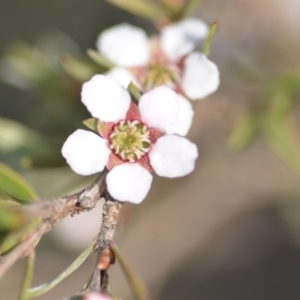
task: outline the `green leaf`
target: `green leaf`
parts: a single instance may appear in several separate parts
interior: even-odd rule
[[[16,204],[15,200],[10,196],[2,190],[0,188],[0,204],[10,203],[11,204],[15,203]]]
[[[69,266],[60,274],[55,278],[50,281],[43,284],[37,287],[33,288],[27,290],[26,295],[29,298],[36,297],[41,295],[49,291],[50,290],[71,274],[85,261],[92,252],[94,248],[94,242],[92,242],[76,259],[73,263]]]
[[[21,147],[27,148],[29,149],[40,146],[46,142],[44,138],[34,131],[28,128],[21,123],[2,117],[0,117],[0,139],[1,141],[0,146],[0,150],[5,151],[3,152],[8,152],[16,150]]]
[[[86,127],[96,132],[98,132],[97,128],[98,120],[94,118],[90,118],[85,120],[84,119],[83,123]]]
[[[116,245],[112,244],[111,249],[113,250],[114,254],[118,261],[127,280],[131,288],[134,295],[137,300],[145,300],[149,299],[149,293],[145,285],[141,279],[137,276],[119,250]]]
[[[159,22],[165,18],[163,11],[159,5],[157,5],[154,1],[142,0],[108,0],[106,1],[120,8],[140,17],[142,17],[151,21],[155,22]]]
[[[35,252],[32,250],[27,259],[27,264],[25,272],[21,289],[20,293],[19,300],[27,300],[28,298],[26,294],[27,289],[30,287],[32,280],[34,270],[35,258]]]
[[[31,186],[20,175],[7,166],[0,162],[0,189],[5,193],[12,197],[19,202],[33,202],[36,198],[37,200],[37,196],[35,192]]]
[[[177,21],[184,18],[189,14],[194,11],[195,7],[199,4],[200,0],[186,0],[182,2],[184,2],[184,4],[182,4],[181,10],[179,12],[177,17]]]
[[[92,65],[92,62],[81,59],[71,55],[64,55],[64,56],[61,60],[62,65],[67,73],[76,80],[80,82],[84,82],[90,79],[94,74],[99,73],[99,70],[95,69],[95,65]]]
[[[23,216],[24,223],[22,223],[22,226],[18,226],[18,229],[8,234],[7,236],[0,245],[0,253],[1,255],[5,254],[11,250],[21,242],[23,237],[36,227],[39,223],[40,221],[39,219],[35,219],[25,223],[25,219]]]
[[[300,146],[297,133],[292,126],[288,119],[285,119],[280,122],[272,120],[266,120],[264,127],[265,136],[268,143],[271,148],[287,165],[291,170],[299,174],[300,174]]]
[[[205,40],[203,48],[203,54],[208,57],[209,55],[212,42],[212,40],[215,34],[217,28],[217,24],[215,21],[210,27],[209,33],[208,34]]]
[[[246,114],[239,119],[232,132],[228,140],[228,145],[230,150],[235,152],[240,151],[244,149],[251,143],[255,136],[258,130],[259,124],[259,118],[255,115],[251,113],[247,114]]]
[[[92,49],[88,49],[87,51],[87,55],[95,62],[101,66],[106,69],[110,69],[114,67],[115,65],[115,64],[103,56],[98,52]]]
[[[127,88],[127,89],[132,96],[138,101],[140,100],[141,94],[141,93],[136,85],[131,81]]]
[[[13,230],[17,228],[21,222],[21,221],[19,218],[20,214],[16,213],[17,212],[12,211],[10,207],[6,205],[1,204],[0,207],[0,231],[8,231]]]
[[[1,202],[0,205],[0,244],[8,237],[10,233],[22,227],[27,221],[28,223],[28,218],[18,210],[16,210],[10,205],[6,202]],[[1,255],[1,250],[0,253]]]
[[[288,116],[293,106],[293,100],[289,95],[287,91],[283,90],[281,91],[277,91],[271,98],[268,109],[268,118],[273,120],[275,122],[279,121]]]

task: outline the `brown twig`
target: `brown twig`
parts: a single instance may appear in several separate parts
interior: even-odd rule
[[[101,292],[107,292],[107,283],[108,279],[107,270],[110,265],[114,263],[113,257],[105,266],[100,262],[104,251],[108,247],[113,240],[122,203],[115,201],[107,192],[105,198],[105,203],[103,207],[102,223],[100,231],[97,238],[98,256],[90,287],[90,290]]]
[[[21,208],[31,217],[38,217],[42,219],[38,226],[31,231],[22,242],[9,253],[0,260],[0,279],[8,269],[19,259],[26,255],[35,245],[42,235],[49,231],[59,222],[68,216],[80,213],[94,208],[97,202],[105,193],[106,188],[105,183],[106,172],[103,172],[97,180],[92,184],[90,186],[75,194],[51,200],[41,200],[35,203]]]

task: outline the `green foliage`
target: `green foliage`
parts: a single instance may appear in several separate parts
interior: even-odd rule
[[[92,76],[98,73],[102,73],[105,69],[106,68],[99,68],[90,62],[85,59],[80,58],[70,55],[64,55],[61,60],[62,65],[65,70],[71,77],[80,82],[84,82],[89,80]]]
[[[115,66],[114,63],[109,60],[105,57],[103,56],[98,52],[92,49],[88,49],[87,52],[87,54],[92,60],[103,68],[107,70],[114,67]]]
[[[26,127],[22,124],[18,122],[2,117],[0,117],[0,141],[1,139],[0,147],[0,151],[7,152],[14,151],[22,147],[30,149],[41,146],[45,141],[40,135]]]
[[[8,82],[26,90],[30,89],[33,83],[37,85],[43,85],[44,82],[49,80],[56,72],[54,64],[51,64],[50,58],[42,52],[28,44],[24,42],[14,42],[9,45],[2,59],[2,80]],[[10,76],[6,76],[6,74],[10,74]]]
[[[37,199],[37,196],[35,192],[31,186],[17,173],[7,166],[0,162],[0,190],[11,197],[17,201],[21,203],[25,203],[32,202],[36,199]]]
[[[17,228],[22,222],[22,221],[20,218],[20,214],[12,210],[12,208],[2,203],[0,205],[0,228],[1,232],[13,230]]]
[[[31,231],[39,224],[40,220],[37,218],[32,220],[28,220],[27,218],[22,215],[21,216],[21,220],[23,219],[22,223],[14,223],[15,227],[12,227],[5,231],[7,233],[1,244],[0,245],[0,253],[1,255],[5,254],[10,251],[17,245],[21,242],[23,237]],[[2,228],[1,226],[0,224],[0,228]]]
[[[50,281],[39,286],[34,288],[28,289],[26,293],[27,298],[31,298],[39,296],[47,292],[53,288],[63,280],[71,274],[80,267],[80,266],[88,257],[92,252],[94,248],[94,242],[92,242],[72,263],[71,265],[66,268],[63,272],[56,277]]]
[[[149,299],[149,293],[145,285],[141,279],[137,276],[119,250],[116,245],[111,245],[111,247],[115,256],[118,261],[127,280],[135,297],[136,300],[145,300]]]
[[[89,75],[87,71],[88,66],[96,70],[102,69],[88,60],[76,60],[77,56],[71,53],[79,53],[76,45],[71,39],[60,34],[51,35],[45,34],[34,46],[23,42],[14,42],[9,45],[0,60],[0,81],[14,86],[29,94],[32,100],[24,110],[24,119],[31,123],[39,133],[47,135],[47,139],[44,139],[42,145],[34,145],[31,149],[30,154],[33,166],[58,166],[62,165],[64,161],[61,157],[60,152],[60,148],[63,141],[68,133],[74,130],[80,121],[88,114],[82,109],[82,105],[78,99],[79,92],[81,87],[79,79]],[[27,155],[27,148],[23,154],[23,147],[13,156],[12,160],[18,159],[19,156]],[[81,73],[74,76],[74,69]],[[64,53],[70,53],[67,57]],[[82,68],[79,66],[82,61]],[[3,133],[0,127],[1,135]],[[11,138],[16,135],[10,135]],[[16,108],[17,113],[19,108]]]
[[[16,209],[16,203],[9,201],[1,201],[0,204],[0,253],[1,255],[12,249],[16,245],[21,241],[24,235],[24,230],[18,237],[18,239],[14,239],[14,243],[12,240],[8,241],[10,239],[10,235],[16,233],[19,229],[23,230],[24,226],[29,223],[27,216],[24,215],[20,210]]]
[[[170,23],[179,21],[188,15],[195,7],[199,2],[199,0],[180,0],[182,1],[174,0],[160,0],[156,1],[150,0],[130,0],[132,1],[124,0],[108,0],[106,1],[120,8],[140,17],[148,20],[159,26],[162,24],[170,22]]]
[[[140,17],[142,17],[156,23],[159,22],[165,18],[161,5],[160,7],[158,4],[151,0],[129,0],[131,1],[125,0],[108,0],[106,1],[118,7],[127,11]]]
[[[289,119],[285,120],[282,120],[278,122],[275,122],[272,120],[266,123],[264,127],[265,137],[267,142],[270,147],[286,164],[290,169],[296,173],[300,174],[300,145],[298,141],[297,133],[293,127]]]
[[[211,46],[213,38],[215,34],[217,28],[217,24],[215,21],[210,27],[209,32],[205,40],[203,48],[203,51],[202,51],[205,56],[209,56]]]
[[[245,115],[240,118],[235,126],[235,128],[231,134],[228,141],[228,145],[230,150],[235,152],[240,151],[244,149],[248,146],[249,146],[251,142],[257,133],[258,128],[259,126],[259,122],[254,114],[250,113],[246,113]]]
[[[28,298],[27,294],[26,293],[28,288],[30,287],[33,275],[34,270],[35,258],[35,253],[33,249],[32,251],[28,257],[27,260],[27,264],[21,289],[20,293],[19,300],[27,300]]]
[[[139,101],[141,97],[141,93],[137,86],[132,82],[131,81],[129,85],[128,85],[127,89],[132,96],[133,96],[136,101]]]
[[[300,145],[298,135],[293,125],[293,112],[297,104],[298,97],[300,92],[300,72],[296,72],[283,76],[275,80],[271,83],[262,91],[262,95],[259,97],[260,101],[258,107],[244,114],[238,121],[234,129],[229,138],[228,142],[229,148],[233,151],[239,151],[244,149],[251,144],[258,135],[262,137],[272,150],[275,153],[279,156],[292,171],[300,174]]]
[[[86,127],[96,132],[98,132],[97,128],[98,120],[94,118],[90,118],[85,120],[84,119],[83,123]]]
[[[37,225],[37,221],[33,220],[29,221],[27,216],[18,209],[20,204],[32,202],[37,199],[37,195],[31,186],[17,173],[7,166],[0,162],[0,254],[4,254],[9,251],[19,243],[20,243],[24,235],[30,231],[33,227]]]

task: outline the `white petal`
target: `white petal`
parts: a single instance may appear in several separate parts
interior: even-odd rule
[[[161,45],[163,50],[169,58],[175,60],[182,57],[187,54],[191,52],[196,46],[200,40],[205,38],[208,32],[208,27],[203,21],[193,18],[189,18],[180,22],[167,26],[162,30],[161,39]]]
[[[137,204],[141,203],[143,201],[150,189],[152,181],[152,175],[144,168],[138,164],[134,163],[124,163],[113,168],[108,174],[106,178],[107,187],[110,194],[113,198],[119,201],[129,202]]]
[[[90,292],[84,296],[83,300],[110,300],[113,299],[103,294],[101,294],[94,292]]]
[[[82,96],[82,101],[90,112],[92,116],[106,122],[117,122],[125,117],[129,107],[131,99],[129,94],[125,88],[121,86],[121,84],[112,78],[102,75],[94,75],[92,79],[87,82],[83,84],[81,96]]]
[[[130,25],[126,23],[122,23],[122,24],[114,26],[104,31],[100,34],[96,44],[98,51],[110,60],[119,66],[128,67],[144,65],[149,61],[150,53],[149,41],[147,36],[145,32],[140,28]]]
[[[194,112],[192,106],[188,100],[186,98],[179,94],[177,94],[177,98],[179,106],[179,112],[176,121],[171,125],[166,128],[166,132],[169,134],[178,134],[182,136],[185,136],[188,132],[191,126],[194,114]]]
[[[103,139],[99,136],[94,133],[84,130],[79,129],[69,136],[65,142],[62,148],[62,154],[73,171],[81,175],[90,175],[102,171],[107,163],[110,152],[111,152],[107,145],[107,141]]]
[[[218,89],[220,82],[219,76],[219,72],[217,66],[204,55],[199,53],[193,53],[186,58],[184,64],[184,70],[182,82],[182,88],[184,92],[190,99],[194,100],[203,98],[214,92]]]
[[[198,153],[197,146],[185,138],[179,136],[173,135],[167,135],[158,139],[156,143],[154,144],[150,153],[149,154],[150,162],[153,168],[158,175],[171,178],[184,176],[190,173],[194,170],[195,166],[195,161],[198,157]]]
[[[128,69],[120,68],[114,68],[112,69],[106,73],[105,74],[105,75],[114,79],[117,81],[126,89],[131,81],[137,86],[139,86],[139,84],[136,79],[132,74],[132,73],[127,70]]]
[[[178,116],[179,106],[177,98],[177,94],[171,89],[165,86],[160,86],[146,93],[140,98],[139,105],[139,109],[141,114],[141,118],[148,126],[163,130],[166,130],[167,127],[175,122]]]

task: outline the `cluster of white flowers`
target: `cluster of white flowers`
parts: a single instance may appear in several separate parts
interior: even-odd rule
[[[178,23],[167,26],[161,30],[161,36],[149,39],[142,29],[126,24],[122,24],[106,30],[98,37],[97,46],[99,52],[117,66],[104,75],[96,75],[89,81],[83,84],[82,93],[82,101],[93,117],[98,120],[97,128],[99,135],[85,130],[78,130],[68,137],[62,148],[62,153],[70,166],[77,174],[88,175],[100,172],[106,167],[109,171],[106,179],[108,191],[115,200],[136,203],[140,203],[146,196],[151,186],[152,180],[151,172],[155,171],[158,175],[171,178],[185,176],[193,171],[198,154],[196,145],[183,137],[187,134],[190,128],[194,114],[191,104],[186,98],[193,100],[203,98],[216,90],[219,84],[219,73],[215,64],[202,54],[193,51],[198,43],[205,38],[208,32],[208,26],[201,21],[194,19],[187,19]],[[132,102],[131,96],[126,89],[132,80],[143,93],[137,105]]]

